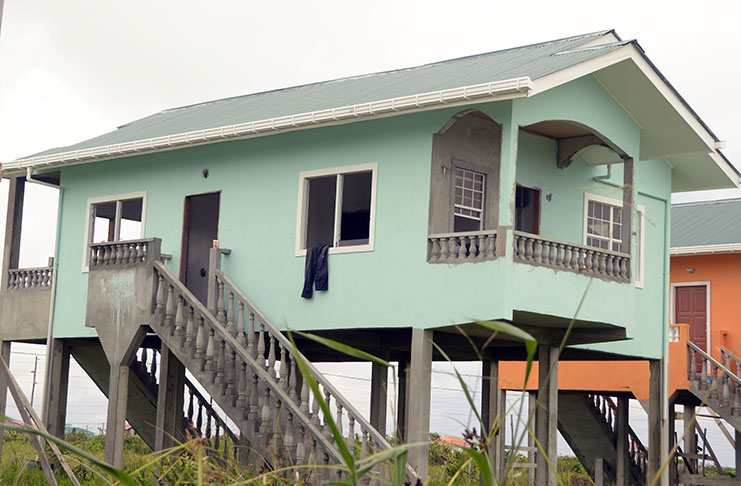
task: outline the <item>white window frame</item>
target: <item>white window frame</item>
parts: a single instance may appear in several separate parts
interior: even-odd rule
[[[86,211],[82,261],[82,272],[85,273],[89,272],[89,247],[92,242],[91,223],[92,206],[96,204],[121,201],[142,198],[142,204],[141,228],[139,238],[144,238],[145,230],[145,225],[147,198],[147,191],[137,192],[115,195],[90,198],[87,200]]]
[[[306,237],[306,221],[308,214],[308,193],[309,179],[335,175],[343,175],[361,172],[371,172],[371,190],[369,235],[367,244],[347,246],[336,246],[339,240],[342,206],[340,202],[342,198],[342,178],[338,178],[338,182],[336,185],[333,246],[329,247],[329,253],[333,254],[374,251],[374,236],[376,201],[378,162],[373,163],[305,171],[300,172],[299,177],[295,251],[295,256],[305,256],[307,251],[302,247]]]
[[[636,226],[638,234],[634,233],[633,236],[639,236],[631,239],[636,242],[636,255],[637,259],[635,267],[634,281],[637,288],[644,288],[645,262],[645,207],[641,205],[636,206],[638,220]],[[585,192],[584,202],[583,225],[583,244],[588,247],[587,240],[588,236],[587,231],[588,206],[590,201],[617,207],[622,208],[623,204],[622,200],[615,199],[600,195]],[[623,231],[627,230],[623,224]],[[635,257],[630,260],[636,261]],[[630,227],[629,231],[633,231]]]

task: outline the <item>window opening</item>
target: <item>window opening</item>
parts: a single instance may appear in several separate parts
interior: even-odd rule
[[[455,172],[454,223],[454,232],[480,231],[483,227],[484,207],[485,176],[484,174],[456,167]]]
[[[87,231],[87,241],[85,247],[85,255],[83,259],[83,271],[88,271],[87,265],[89,256],[88,245],[96,243],[132,240],[141,238],[143,233],[144,197],[130,197],[123,199],[114,199],[105,200],[98,202],[89,202],[89,223]]]
[[[586,245],[594,247],[619,252],[623,252],[622,245],[622,207],[599,202],[592,200],[588,200],[587,227],[587,232]]]
[[[516,187],[515,216],[515,230],[534,234],[539,234],[540,203],[541,190],[518,185]]]
[[[375,177],[374,169],[368,170],[358,170],[356,166],[345,170],[337,169],[336,174],[329,171],[321,171],[302,173],[301,178],[303,209],[299,208],[300,224],[299,228],[300,246],[297,250],[297,254],[303,254],[303,250],[309,249],[322,244],[329,244],[332,248],[347,247],[354,251],[360,249],[366,250],[372,242],[372,212]]]

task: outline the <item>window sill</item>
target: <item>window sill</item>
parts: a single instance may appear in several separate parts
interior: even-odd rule
[[[374,250],[373,244],[367,244],[363,245],[349,246],[329,247],[328,254],[334,254],[355,253],[375,251]],[[306,256],[308,250],[304,249],[297,249],[294,256],[299,257]]]

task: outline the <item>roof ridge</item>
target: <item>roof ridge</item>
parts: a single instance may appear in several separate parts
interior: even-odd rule
[[[699,206],[712,205],[716,205],[732,203],[741,202],[741,197],[732,197],[734,198],[729,198],[713,200],[697,201],[686,202],[680,203],[676,203],[670,204],[672,208],[680,207]]]
[[[223,102],[253,96],[257,96],[289,90],[302,89],[315,86],[367,78],[374,76],[381,76],[424,68],[450,62],[454,62],[486,56],[503,54],[512,51],[530,49],[563,43],[567,41],[603,36],[615,30],[607,29],[558,39],[508,48],[435,61],[415,66],[393,69],[343,77],[279,88],[216,99],[184,105],[177,107],[167,108],[149,116],[153,116],[199,106]],[[125,126],[139,119],[121,125]]]
[[[613,48],[617,46],[622,46],[634,43],[637,40],[628,40],[615,42],[604,44],[594,45],[586,47],[580,47],[564,51],[561,51],[551,54],[553,56],[558,56],[591,51],[610,48]]]

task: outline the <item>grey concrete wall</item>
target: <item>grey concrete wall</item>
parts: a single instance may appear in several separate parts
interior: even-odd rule
[[[453,231],[453,220],[452,203],[454,176],[453,168],[458,164],[463,168],[486,174],[486,183],[484,221],[484,229],[496,229],[498,222],[499,192],[499,178],[501,154],[502,129],[500,125],[479,112],[470,112],[457,115],[437,133],[433,135],[431,171],[429,234],[449,233]]]
[[[22,340],[45,340],[47,336],[51,290],[47,288],[31,288],[33,289],[11,290],[0,292],[0,338],[11,341]]]
[[[86,326],[95,328],[110,364],[128,364],[132,355],[132,342],[141,332],[141,326],[149,324],[154,296],[154,272],[150,264],[129,265],[114,265],[109,269],[91,269],[88,280],[88,290],[86,316]]]

